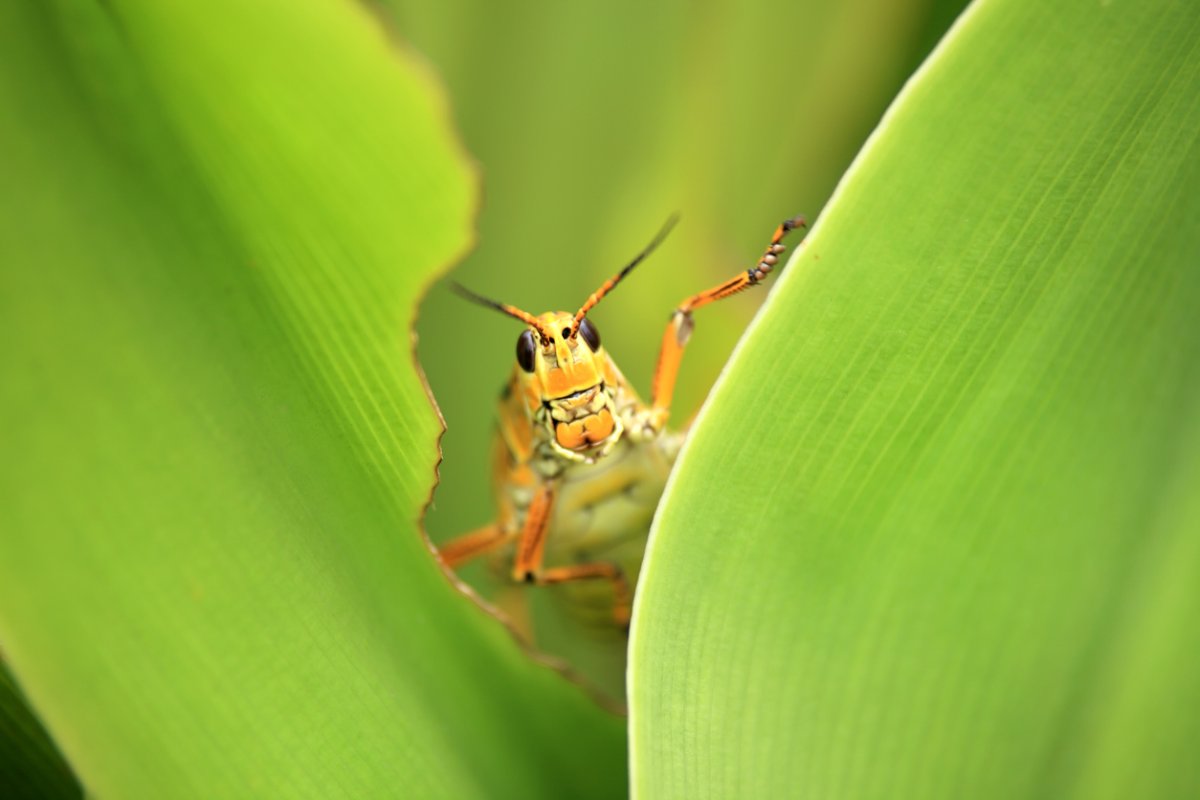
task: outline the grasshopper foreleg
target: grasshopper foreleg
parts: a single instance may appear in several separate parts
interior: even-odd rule
[[[674,389],[684,349],[693,330],[692,312],[700,307],[740,292],[762,281],[771,272],[785,248],[781,241],[792,229],[807,227],[803,217],[796,217],[785,221],[777,228],[763,255],[755,266],[720,284],[686,299],[675,309],[664,333],[653,381],[651,406],[659,425],[664,425],[669,414]]]
[[[497,523],[490,523],[482,527],[454,539],[439,548],[438,553],[444,563],[452,569],[476,557],[486,553],[510,539],[511,535],[503,531]]]
[[[631,608],[631,591],[623,572],[617,565],[607,562],[599,562],[542,569],[542,559],[550,514],[553,507],[555,488],[554,484],[546,484],[536,494],[527,511],[517,548],[513,571],[513,580],[543,586],[579,580],[606,579],[612,583],[614,595],[613,618],[622,627],[628,627]]]

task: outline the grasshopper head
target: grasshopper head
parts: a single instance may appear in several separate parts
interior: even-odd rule
[[[555,450],[570,460],[593,460],[607,453],[620,437],[623,429],[614,407],[612,393],[605,379],[609,372],[607,359],[602,350],[598,331],[585,316],[576,323],[574,315],[566,312],[549,312],[536,318],[537,325],[531,325],[518,336],[516,352],[518,366],[527,397],[536,398],[541,405],[534,415],[535,421],[546,426]]]
[[[490,300],[455,284],[455,289],[464,297],[523,321],[529,327],[518,336],[516,352],[520,378],[535,424],[545,425],[553,450],[568,460],[590,462],[608,453],[622,435],[623,428],[613,403],[614,368],[602,349],[598,332],[585,315],[659,244],[677,221],[672,216],[647,247],[620,271],[592,293],[576,313],[550,312],[536,316],[513,306]]]

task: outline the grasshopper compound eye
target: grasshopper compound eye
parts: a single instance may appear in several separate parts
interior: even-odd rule
[[[516,353],[518,363],[525,372],[530,373],[534,372],[534,363],[537,345],[532,330],[525,330],[520,335],[517,342]]]
[[[579,322],[579,332],[582,337],[592,352],[598,351],[600,344],[600,337],[598,331],[592,323],[585,317]]]

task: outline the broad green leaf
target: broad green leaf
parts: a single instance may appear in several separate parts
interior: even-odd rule
[[[43,800],[58,798],[78,798],[82,796],[81,788],[42,725],[30,709],[7,669],[0,663],[0,783],[5,799],[36,798]]]
[[[848,174],[802,252],[792,260],[701,415],[657,518],[635,613],[631,661],[632,782],[640,797],[1189,797],[1200,791],[1192,745],[1200,734],[1200,674],[1195,667],[1200,606],[1200,332],[1200,7],[1193,3],[982,0],[972,7],[900,97]]]
[[[669,213],[679,211],[682,222],[656,255],[591,314],[608,348],[637,389],[647,394],[657,348],[670,310],[684,298],[747,267],[781,218],[804,212],[814,216],[912,67],[917,42],[924,43],[931,6],[961,6],[917,0],[808,0],[784,5],[768,0],[567,3],[385,0],[405,31],[446,77],[467,144],[483,166],[486,187],[480,220],[480,244],[453,276],[474,290],[535,311],[576,307],[647,242]],[[421,307],[420,358],[447,422],[441,478],[428,523],[436,539],[470,530],[492,518],[490,446],[497,394],[514,364],[513,349],[519,329],[513,321],[467,305],[438,286]],[[674,421],[681,425],[691,417],[765,293],[755,291],[729,301],[699,317],[676,392]],[[552,588],[528,593],[536,608],[538,644],[588,663],[597,679],[615,662],[619,681],[623,653],[598,652],[593,640],[569,641],[577,620],[553,630]],[[486,574],[476,581],[488,590]]]
[[[451,586],[422,539],[416,520],[433,486],[438,424],[412,363],[409,331],[418,295],[467,245],[476,184],[450,129],[444,97],[359,4],[332,1],[171,4],[117,0],[106,3],[4,3],[0,12],[0,143],[6,158],[0,201],[0,353],[6,368],[0,399],[6,433],[0,485],[0,642],[15,676],[89,793],[100,797],[229,796],[611,796],[625,789],[622,725],[558,676],[528,660],[511,638]]]

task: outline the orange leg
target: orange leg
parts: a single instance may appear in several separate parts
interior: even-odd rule
[[[542,569],[542,561],[549,520],[554,500],[554,486],[546,485],[537,493],[529,507],[518,544],[513,573],[514,580],[541,586],[588,579],[605,579],[612,582],[614,593],[614,619],[622,627],[628,627],[631,609],[631,591],[622,571],[616,564],[603,562]]]
[[[535,576],[536,585],[549,585],[578,580],[595,579],[609,580],[613,586],[614,601],[613,616],[616,623],[623,628],[627,628],[630,622],[632,595],[629,585],[620,567],[610,562],[596,562],[548,569]]]
[[[491,523],[472,532],[459,536],[440,547],[438,553],[443,562],[452,569],[490,551],[510,539],[511,535],[507,534],[495,523]]]
[[[540,488],[529,506],[519,540],[513,570],[513,579],[519,582],[534,583],[536,574],[540,571],[543,553],[554,496],[554,488],[552,484],[546,484]]]
[[[664,334],[652,385],[652,408],[661,413],[664,419],[670,408],[677,376],[683,353],[694,326],[691,314],[695,309],[740,292],[762,281],[778,262],[778,257],[786,248],[781,242],[791,229],[807,227],[802,216],[784,221],[776,230],[762,257],[756,266],[723,283],[688,298],[676,308]]]

